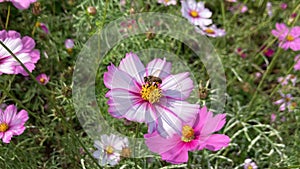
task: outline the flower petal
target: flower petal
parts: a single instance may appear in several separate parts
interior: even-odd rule
[[[135,78],[140,84],[144,83],[145,69],[145,68],[143,64],[136,54],[135,54],[131,52],[129,53],[127,53],[125,58],[122,59],[119,66],[119,69],[129,74],[130,76]]]
[[[131,88],[134,86],[136,86],[136,81],[130,75],[123,71],[116,68],[112,63],[111,65],[107,67],[108,70],[109,71],[104,73],[104,83],[106,87],[110,89],[115,88],[119,88],[126,89]],[[136,88],[135,92],[140,90]]]
[[[211,135],[208,139],[206,139],[204,143],[201,143],[201,141],[200,141],[200,145],[203,144],[205,144],[205,148],[211,150],[211,151],[215,151],[219,150],[224,147],[227,147],[230,142],[230,138],[226,135],[222,134],[215,134]],[[200,148],[199,150],[201,150]]]
[[[5,108],[3,119],[2,118],[3,122],[4,122],[10,125],[12,121],[13,119],[14,121],[17,112],[17,108],[13,105],[8,105],[10,106],[7,106],[6,110]]]
[[[148,76],[150,75],[158,77],[162,79],[170,75],[172,64],[170,62],[166,62],[166,61],[165,57],[162,61],[162,59],[157,58],[148,63],[146,70],[146,75]]]
[[[189,73],[187,72],[183,73],[182,73],[174,75],[170,75],[164,79],[163,80],[161,86],[162,91],[163,89],[163,95],[167,97],[170,97],[175,99],[184,100],[189,97],[190,94],[194,87],[193,82],[189,77]]]

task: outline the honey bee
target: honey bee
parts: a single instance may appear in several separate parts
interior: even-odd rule
[[[150,75],[145,77],[144,76],[144,81],[145,83],[149,82],[150,83],[157,83],[161,84],[162,82],[162,81],[159,77],[155,77],[155,76]]]
[[[158,77],[153,75],[148,75],[150,76],[145,76],[144,78],[144,82],[147,83],[153,84],[153,82],[156,87],[157,87],[158,84],[162,84],[162,82],[161,78]],[[155,73],[159,74],[156,72],[159,72],[159,70],[158,69]]]

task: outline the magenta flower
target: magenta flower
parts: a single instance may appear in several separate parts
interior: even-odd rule
[[[36,27],[38,27],[42,29],[46,34],[49,34],[50,32],[46,24],[45,23],[37,22],[36,25]]]
[[[294,66],[294,70],[300,70],[300,55],[297,55],[294,60],[295,60],[296,64]]]
[[[252,161],[252,159],[246,159],[244,162],[244,169],[257,169],[258,167],[255,162]]]
[[[177,0],[158,0],[158,3],[163,4],[166,6],[172,5],[176,5],[177,4]]]
[[[25,123],[28,119],[28,114],[25,110],[21,110],[18,114],[17,112],[17,108],[13,105],[8,105],[10,106],[7,106],[4,112],[0,108],[0,140],[1,138],[4,143],[10,143],[12,136],[17,135],[21,135],[24,131],[26,129],[24,125]]]
[[[212,19],[208,19],[212,16],[212,12],[208,9],[204,7],[204,3],[202,2],[198,2],[198,3],[194,0],[182,0],[181,2],[182,6],[181,10],[183,17],[187,18],[189,22],[190,22],[195,25],[204,26],[210,25],[212,23]]]
[[[279,92],[282,98],[281,99],[274,102],[275,105],[280,105],[279,110],[281,111],[285,111],[287,108],[289,111],[289,112],[293,110],[291,110],[292,106],[293,106],[291,100],[292,102],[293,98],[291,94],[285,94],[280,91],[281,92]]]
[[[281,6],[281,9],[285,10],[286,9],[288,5],[285,3],[281,3],[280,8]]]
[[[226,33],[224,29],[219,29],[215,26],[217,25],[212,25],[208,27],[206,27],[204,26],[200,28],[196,27],[196,32],[197,32],[203,35],[206,35],[210,37],[221,37],[226,35]]]
[[[178,133],[176,133],[169,138],[163,138],[156,132],[149,134],[144,135],[146,144],[150,150],[161,155],[162,159],[168,162],[175,164],[183,163],[188,161],[188,151],[194,151],[198,150],[207,149],[213,151],[219,150],[224,147],[227,147],[230,141],[229,137],[223,134],[211,134],[220,130],[224,125],[226,121],[225,118],[225,114],[219,114],[214,117],[212,112],[208,111],[206,107],[202,107],[204,108],[199,109],[196,117],[187,123],[183,123],[178,127],[181,131]]]
[[[68,53],[72,53],[72,50],[74,46],[74,41],[71,39],[66,39],[64,43],[66,48],[68,52]]]
[[[236,51],[236,53],[244,59],[248,56],[247,55],[243,50],[242,48],[237,48]]]
[[[171,75],[171,63],[161,59],[157,58],[148,63],[146,69],[136,54],[132,53],[126,53],[126,56],[120,63],[119,67],[115,67],[112,63],[108,68],[108,72],[104,72],[104,85],[111,90],[105,96],[109,98],[108,102],[109,108],[108,110],[111,115],[116,118],[125,118],[131,121],[144,122],[148,125],[148,132],[152,133],[157,130],[161,135],[166,136],[171,135],[176,132],[176,128],[182,121],[186,122],[193,118],[197,112],[199,105],[193,104],[183,101],[188,98],[194,86],[192,81],[189,77],[189,73],[187,72]],[[151,78],[151,76],[158,77],[156,78]]]
[[[286,50],[290,48],[294,51],[296,51],[300,50],[300,26],[296,26],[292,28],[291,29],[287,27],[284,23],[276,23],[276,30],[272,30],[272,34],[279,39],[280,43],[279,42],[279,47],[280,47]]]
[[[98,140],[95,141],[94,146],[99,150],[96,150],[93,154],[94,157],[99,160],[99,164],[102,166],[104,166],[108,164],[112,166],[113,166],[119,163],[120,159],[120,154],[122,150],[123,144],[124,146],[123,140],[122,138],[113,134],[109,135],[109,136],[105,134],[101,136],[101,140],[100,141]]]
[[[22,38],[18,32],[12,30],[7,32],[6,30],[2,30],[1,32],[0,30],[0,41],[2,41],[16,56],[26,67],[31,73],[34,68],[35,68],[35,64],[40,58],[40,53],[38,50],[34,49],[35,45],[35,41],[30,37],[26,36]],[[29,75],[27,73],[20,64],[17,60],[16,61],[7,50],[1,46],[0,51],[0,75],[4,73],[7,74],[19,74],[19,73],[25,76]]]
[[[50,77],[43,73],[43,74],[38,75],[36,78],[36,79],[41,85],[45,85],[49,82],[50,78]]]
[[[0,4],[2,2],[12,2],[15,7],[21,10],[28,9],[31,3],[37,2],[35,1],[37,0],[0,0]]]

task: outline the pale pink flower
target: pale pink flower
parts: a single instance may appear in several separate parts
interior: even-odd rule
[[[50,77],[43,73],[43,74],[38,75],[36,78],[36,79],[41,85],[45,85],[49,82],[50,78]]]
[[[3,112],[1,108],[0,111],[0,140],[1,138],[4,143],[9,143],[11,139],[14,135],[21,135],[24,131],[26,129],[24,125],[25,123],[28,119],[28,114],[25,110],[21,110],[18,114],[17,112],[17,108],[13,105],[8,105],[4,111]]]
[[[288,112],[292,111],[291,108],[293,107],[291,107],[293,98],[291,94],[285,94],[280,91],[279,92],[282,98],[274,102],[275,105],[280,105],[279,110],[281,111],[285,111],[287,109],[290,111]]]
[[[0,41],[2,41],[16,56],[26,67],[30,72],[35,69],[35,65],[40,58],[40,53],[38,50],[34,49],[35,45],[35,41],[30,37],[26,36],[22,38],[20,34],[18,32],[10,30],[10,31],[9,31],[4,30],[0,31]],[[14,59],[14,58],[5,48],[1,46],[0,49],[0,75],[4,73],[7,74],[19,74],[19,73],[25,76],[29,75],[25,71],[18,61]]]
[[[219,29],[215,26],[217,25],[212,25],[208,27],[206,27],[204,26],[200,28],[196,27],[195,30],[196,28],[196,32],[201,33],[199,34],[206,35],[212,37],[221,37],[226,35],[226,33],[224,29]]]
[[[279,77],[277,80],[282,86],[287,85],[290,81],[294,87],[296,85],[297,77],[296,76],[292,74],[289,74],[285,77]]]
[[[224,147],[227,147],[230,141],[229,137],[223,134],[212,134],[215,132],[220,130],[224,125],[226,121],[225,118],[225,114],[219,114],[214,117],[212,112],[208,111],[206,107],[202,107],[204,108],[199,109],[197,114],[194,119],[186,123],[183,123],[176,127],[180,130],[169,138],[162,137],[156,132],[149,134],[144,135],[145,140],[146,144],[150,150],[161,155],[162,159],[168,162],[175,164],[183,163],[188,161],[188,151],[194,151],[198,150],[207,149],[213,151],[219,150]]]
[[[66,39],[64,43],[66,48],[68,52],[68,53],[72,53],[73,47],[74,47],[74,43],[73,39]]]
[[[108,164],[112,166],[113,166],[119,163],[120,159],[120,154],[122,150],[122,146],[124,145],[123,140],[122,138],[116,135],[112,134],[108,136],[109,135],[103,134],[105,135],[101,135],[101,140],[96,140],[94,143],[94,147],[95,147],[99,150],[96,150],[93,154],[94,157],[99,160],[99,164],[102,166],[104,166]]]
[[[295,58],[296,65],[295,63],[294,67],[294,70],[300,70],[300,55],[297,55]]]
[[[275,113],[272,113],[271,116],[271,122],[275,122],[276,118],[277,117]]]
[[[258,167],[255,162],[252,161],[252,159],[246,159],[244,162],[244,169],[257,169]]]
[[[195,25],[204,26],[210,25],[212,23],[212,19],[208,19],[212,16],[212,12],[204,6],[204,2],[197,2],[194,0],[182,0],[181,2],[182,6],[181,10],[183,17],[187,18],[189,22],[190,22]]]
[[[271,2],[267,2],[266,9],[269,16],[270,17],[274,16],[273,15],[272,8],[272,3]]]
[[[37,1],[35,0],[0,0],[0,4],[2,2],[12,2],[15,7],[21,10],[28,9],[31,3],[33,3]]]
[[[296,51],[300,50],[300,26],[296,26],[292,28],[288,28],[284,23],[276,23],[276,30],[272,30],[272,34],[279,39],[280,43],[279,42],[279,47],[280,47],[286,50],[290,48],[294,51]]]
[[[108,111],[113,117],[120,118],[125,118],[131,121],[144,122],[148,125],[148,132],[158,131],[161,135],[166,136],[170,135],[176,131],[175,125],[177,126],[183,121],[187,121],[194,117],[200,105],[193,104],[183,101],[188,98],[194,86],[188,72],[181,73],[174,75],[171,74],[171,63],[161,59],[157,58],[148,63],[146,67],[142,63],[137,55],[133,53],[127,53],[125,58],[121,60],[119,67],[115,67],[112,63],[108,68],[108,72],[104,72],[104,85],[111,90],[104,96],[109,98],[108,103],[109,107]],[[161,80],[161,83],[147,80],[150,75],[157,77]]]
[[[235,12],[244,13],[248,11],[248,8],[245,4],[239,3],[235,5],[229,8],[229,9],[231,12]]]
[[[158,0],[158,3],[163,4],[166,6],[172,5],[176,5],[177,4],[177,0]]]
[[[236,0],[225,0],[228,2],[232,2],[230,3],[237,2],[237,0]]]

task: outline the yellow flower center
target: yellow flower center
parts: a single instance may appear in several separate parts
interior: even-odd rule
[[[107,146],[105,150],[107,154],[113,154],[114,150],[112,146]]]
[[[286,40],[289,41],[293,41],[294,39],[294,37],[293,36],[289,34],[288,36],[287,34]]]
[[[287,102],[289,102],[291,99],[288,97],[286,97],[285,100]]]
[[[167,3],[171,0],[165,0],[165,3]]]
[[[248,169],[252,169],[254,168],[250,165],[246,168]]]
[[[45,83],[45,79],[43,78],[41,78],[39,79],[40,83],[44,84]]]
[[[157,84],[153,84],[147,83],[142,86],[142,90],[140,92],[141,96],[144,100],[148,101],[152,104],[158,102],[159,102],[159,101],[162,96],[161,89],[158,88]]]
[[[187,125],[185,125],[184,127],[183,125],[182,131],[182,135],[181,140],[185,142],[189,142],[194,139],[194,132],[193,128]]]
[[[131,149],[127,147],[126,147],[122,149],[121,156],[124,157],[130,157],[131,153]]]
[[[209,34],[214,34],[215,32],[215,31],[209,28],[208,28],[204,30],[206,31],[205,32]]]
[[[35,26],[38,27],[40,27],[41,23],[40,25],[40,22],[36,22]]]
[[[8,130],[9,127],[8,124],[7,124],[4,122],[3,121],[0,125],[0,132],[4,132]]]
[[[193,16],[191,17],[195,18],[199,17],[199,15],[197,11],[193,10],[191,10],[189,14],[191,15],[189,16]]]

